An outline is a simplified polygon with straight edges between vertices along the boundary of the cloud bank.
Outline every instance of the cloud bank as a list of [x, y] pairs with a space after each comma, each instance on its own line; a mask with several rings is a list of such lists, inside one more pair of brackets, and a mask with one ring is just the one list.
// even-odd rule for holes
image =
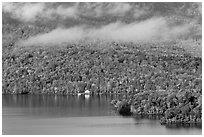
[[8, 13], [13, 17], [24, 22], [34, 22], [37, 20], [55, 20], [61, 18], [61, 19], [68, 18], [75, 18], [79, 19], [85, 17], [96, 18], [100, 18], [105, 16], [120, 17], [130, 17], [136, 19], [146, 16], [152, 15], [162, 15], [172, 13], [181, 15], [190, 16], [196, 14], [201, 14], [201, 3], [124, 3], [126, 2], [120, 3], [116, 2], [110, 3], [105, 2], [101, 3], [100, 2], [92, 3], [86, 2], [88, 3], [68, 3], [70, 2], [64, 3], [22, 3], [24, 2], [18, 3], [5, 3], [5, 1], [2, 5], [3, 12]]
[[80, 18], [81, 16], [94, 17], [99, 17], [108, 15], [117, 16], [123, 16], [127, 14], [131, 10], [133, 10], [133, 6], [132, 6], [128, 3], [77, 3], [71, 4], [73, 3], [61, 4], [55, 6], [55, 3], [3, 3], [3, 4], [2, 8], [4, 13], [10, 13], [12, 17], [25, 22], [34, 22], [39, 19], [50, 19], [52, 20], [58, 18], [56, 17], [65, 18]]
[[[192, 35], [201, 35], [201, 28], [202, 24], [198, 22], [201, 21], [201, 3], [3, 3], [3, 13], [8, 13], [11, 17], [26, 23], [33, 23], [37, 24], [45, 21], [43, 25], [47, 26], [54, 23], [54, 29], [47, 33], [38, 34], [23, 41], [19, 42], [22, 45], [55, 45], [83, 40], [96, 40], [134, 42], [141, 42], [159, 40], [173, 40], [183, 38], [187, 38]], [[57, 27], [59, 26], [65, 26], [63, 27]]]
[[3, 3], [2, 7], [3, 11], [3, 12], [10, 13], [12, 17], [26, 22], [31, 22], [35, 21], [40, 17], [41, 13], [43, 13], [45, 9], [45, 3], [29, 3], [23, 4], [25, 3]]
[[39, 34], [28, 39], [24, 41], [21, 41], [20, 45], [58, 45], [60, 44], [74, 42], [82, 40], [98, 40], [111, 41], [134, 42], [138, 42], [142, 41], [142, 42], [154, 40], [170, 40], [177, 39], [181, 37], [184, 37], [190, 34], [191, 32], [192, 25], [186, 24], [171, 26], [168, 25], [166, 20], [167, 19], [159, 17], [161, 18], [153, 18], [140, 22], [136, 22], [128, 24], [126, 24], [119, 22], [113, 23], [97, 28], [92, 28], [88, 27], [85, 25], [72, 27], [70, 28], [59, 28], [55, 29], [48, 33], [43, 34]]

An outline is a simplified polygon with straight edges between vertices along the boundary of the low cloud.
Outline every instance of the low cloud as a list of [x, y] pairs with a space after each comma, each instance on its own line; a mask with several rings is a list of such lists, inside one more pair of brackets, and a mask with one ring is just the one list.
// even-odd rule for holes
[[103, 26], [99, 28], [91, 28], [85, 25], [81, 26], [77, 26], [69, 28], [58, 28], [48, 33], [44, 34], [39, 34], [28, 39], [24, 41], [21, 41], [20, 44], [25, 46], [32, 45], [59, 45], [65, 43], [76, 42], [82, 40], [96, 40], [111, 41], [134, 42], [148, 42], [154, 40], [172, 40], [180, 38], [187, 36], [191, 33], [192, 25], [186, 24], [171, 26], [169, 26], [165, 18], [159, 17], [161, 18], [153, 18], [140, 22], [136, 22], [128, 24], [120, 23], [122, 22], [111, 23], [107, 25]]
[[[38, 21], [36, 24], [42, 22], [45, 26], [56, 23], [55, 29], [48, 33], [42, 33], [31, 37], [26, 40], [19, 42], [20, 45], [55, 45], [83, 40], [95, 40], [97, 39], [105, 41], [141, 42], [159, 40], [173, 40], [177, 39], [188, 38], [194, 35], [201, 35], [201, 26], [202, 28], [201, 19], [201, 3], [130, 3], [101, 3], [96, 3], [3, 3], [3, 12], [8, 13], [11, 17], [27, 23]], [[56, 26], [65, 26], [69, 28], [58, 27]]]
[[77, 11], [78, 13], [76, 6], [77, 5], [70, 7], [66, 7], [66, 8], [62, 6], [57, 7], [54, 11], [53, 9], [53, 14], [58, 15], [64, 18], [70, 17], [74, 17], [73, 18], [77, 17]]
[[142, 17], [146, 16], [150, 18], [156, 15], [168, 15], [169, 13], [174, 14], [178, 14], [183, 16], [185, 15], [189, 16], [193, 15], [197, 16], [197, 14], [201, 14], [201, 3], [177, 3], [179, 4], [171, 3], [127, 3], [123, 2], [123, 3], [114, 2], [110, 3], [106, 2], [99, 3], [101, 2], [92, 3], [88, 2], [84, 3], [41, 3], [5, 3], [4, 1], [2, 8], [4, 13], [10, 13], [11, 17], [19, 20], [25, 22], [34, 22], [38, 20], [41, 21], [46, 21], [48, 22], [54, 20], [71, 18], [80, 19], [84, 17], [93, 18], [97, 18], [106, 17], [110, 18], [113, 17], [117, 17], [117, 20], [121, 21], [125, 18], [130, 18], [134, 21]]
[[63, 5], [60, 5], [56, 7], [51, 3], [3, 3], [2, 10], [3, 8], [3, 12], [8, 13], [10, 13], [11, 17], [19, 20], [25, 22], [34, 22], [38, 20], [45, 20], [50, 21], [48, 20], [53, 20], [57, 19], [57, 17], [65, 18], [70, 17], [70, 18], [77, 17], [77, 8], [74, 4], [74, 6], [68, 6], [64, 7]]
[[128, 3], [115, 3], [111, 4], [108, 4], [106, 8], [105, 7], [107, 14], [114, 15], [118, 15], [116, 16], [122, 15], [123, 16], [132, 9], [132, 6]]
[[52, 20], [59, 19], [56, 17], [59, 17], [63, 19], [70, 18], [80, 18], [80, 16], [93, 17], [99, 17], [108, 15], [115, 16], [123, 16], [132, 9], [131, 5], [127, 3], [77, 3], [71, 4], [73, 3], [61, 4], [55, 6], [51, 3], [3, 3], [3, 12], [10, 13], [12, 17], [25, 22], [35, 22], [36, 20], [47, 19]]
[[11, 17], [16, 18], [23, 21], [28, 22], [32, 22], [36, 21], [41, 14], [42, 13], [44, 12], [45, 8], [45, 4], [43, 3], [25, 3], [27, 4], [23, 3], [3, 3], [3, 4], [2, 8], [4, 12], [6, 12], [11, 13]]

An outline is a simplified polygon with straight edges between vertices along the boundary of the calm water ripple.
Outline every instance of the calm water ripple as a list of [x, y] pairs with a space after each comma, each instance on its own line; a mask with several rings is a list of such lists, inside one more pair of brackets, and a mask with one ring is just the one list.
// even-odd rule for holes
[[117, 115], [110, 104], [111, 98], [113, 97], [107, 96], [73, 96], [51, 95], [2, 95], [2, 124], [3, 134], [38, 134], [36, 135], [45, 134], [49, 135], [52, 134], [94, 134], [104, 134], [106, 135], [119, 134], [123, 135], [128, 134], [170, 134], [202, 134], [202, 129], [198, 127], [185, 125], [187, 126], [172, 125], [167, 127], [160, 125], [159, 121], [153, 118], [152, 119], [132, 117], [125, 117]]

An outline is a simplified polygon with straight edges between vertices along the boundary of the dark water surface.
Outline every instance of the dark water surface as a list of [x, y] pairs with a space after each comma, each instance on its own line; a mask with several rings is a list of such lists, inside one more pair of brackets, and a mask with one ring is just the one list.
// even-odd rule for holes
[[159, 120], [149, 119], [143, 119], [132, 117], [128, 117], [118, 116], [110, 105], [111, 97], [107, 96], [73, 96], [51, 95], [2, 95], [2, 115], [2, 126], [3, 134], [49, 134], [79, 134], [103, 134], [107, 135], [116, 134], [169, 134], [202, 134], [202, 129], [198, 127], [191, 127], [187, 126], [183, 127], [174, 126], [168, 127], [160, 125]]

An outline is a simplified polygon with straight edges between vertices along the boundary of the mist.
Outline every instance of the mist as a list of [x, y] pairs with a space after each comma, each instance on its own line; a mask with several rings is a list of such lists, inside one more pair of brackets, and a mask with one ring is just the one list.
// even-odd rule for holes
[[97, 40], [110, 41], [133, 42], [147, 42], [155, 40], [172, 40], [182, 38], [187, 36], [191, 33], [190, 29], [191, 30], [193, 26], [193, 24], [185, 24], [179, 25], [169, 26], [166, 19], [161, 17], [159, 18], [154, 17], [154, 18], [149, 19], [144, 21], [127, 24], [120, 22], [111, 23], [107, 25], [102, 26], [98, 28], [94, 28], [86, 25], [82, 25], [68, 28], [57, 28], [48, 33], [42, 33], [19, 42], [20, 45], [54, 45], [58, 45], [66, 43], [75, 42], [83, 40]]

